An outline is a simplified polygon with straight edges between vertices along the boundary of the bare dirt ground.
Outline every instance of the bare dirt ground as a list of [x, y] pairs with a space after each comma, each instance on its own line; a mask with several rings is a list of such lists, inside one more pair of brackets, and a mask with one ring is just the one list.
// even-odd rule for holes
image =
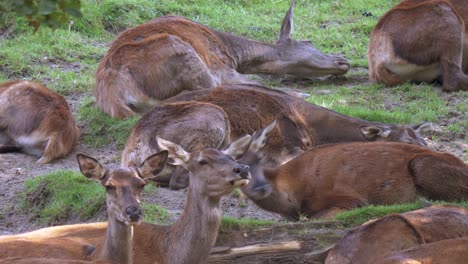
[[[98, 149], [92, 149], [80, 142], [73, 152], [67, 157], [45, 165], [35, 163], [37, 158], [20, 153], [14, 153], [0, 154], [0, 235], [18, 233], [28, 231], [42, 227], [31, 219], [30, 215], [20, 210], [19, 205], [19, 196], [24, 190], [23, 184], [26, 179], [32, 178], [55, 170], [62, 169], [78, 170], [75, 154], [81, 152], [95, 157], [104, 164], [110, 165], [120, 160], [120, 151], [113, 145]], [[459, 134], [449, 134], [441, 132], [441, 127], [466, 117], [464, 113], [460, 113], [453, 109], [449, 118], [434, 125], [434, 130], [425, 135], [431, 149], [452, 153], [463, 160], [468, 147], [465, 137], [466, 131]], [[281, 217], [257, 208], [251, 201], [242, 201], [230, 194], [221, 201], [224, 215], [236, 217], [245, 217], [280, 221]], [[158, 188], [154, 192], [143, 198], [147, 201], [156, 203], [170, 211], [172, 221], [178, 218], [184, 206], [186, 191], [174, 191]], [[348, 78], [332, 78], [316, 81], [320, 82], [325, 81], [345, 86], [349, 81], [366, 83], [367, 79], [359, 80]], [[74, 95], [67, 97], [72, 109], [76, 112], [76, 106], [80, 99], [86, 95]], [[448, 99], [451, 107], [462, 100], [451, 94], [442, 94]], [[89, 222], [103, 220], [106, 214], [89, 220]], [[80, 221], [79, 219], [70, 219], [69, 223]], [[334, 91], [317, 91], [313, 93], [332, 92]], [[302, 83], [295, 83], [300, 87]], [[287, 81], [284, 86], [289, 86]], [[399, 102], [387, 102], [390, 104]]]

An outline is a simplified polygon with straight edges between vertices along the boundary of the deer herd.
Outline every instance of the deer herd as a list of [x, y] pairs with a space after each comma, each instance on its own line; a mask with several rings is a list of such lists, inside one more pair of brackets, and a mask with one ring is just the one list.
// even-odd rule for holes
[[[345, 74], [351, 66], [345, 58], [320, 52], [310, 42], [292, 39], [294, 0], [284, 18], [277, 43], [269, 44], [218, 31], [182, 17], [163, 16], [122, 32], [113, 43], [97, 68], [94, 94], [100, 110], [115, 118], [126, 118], [138, 114], [142, 116], [134, 126], [124, 148], [120, 168], [106, 168], [95, 159], [83, 154], [77, 154], [79, 169], [85, 177], [98, 181], [106, 190], [108, 222], [49, 227], [23, 234], [0, 236], [0, 263], [205, 263], [216, 241], [221, 218], [220, 199], [238, 188], [259, 207], [295, 221], [304, 216], [312, 218], [332, 218], [339, 212], [368, 205], [384, 205], [414, 202], [420, 197], [451, 202], [468, 200], [468, 165], [454, 155], [430, 150], [420, 133], [431, 128], [430, 122], [409, 126], [368, 121], [344, 115], [307, 102], [292, 94], [269, 88], [241, 74], [291, 75], [302, 78]], [[441, 81], [443, 91], [468, 91], [468, 6], [465, 0], [404, 0], [380, 18], [371, 33], [368, 54], [370, 80], [391, 85], [407, 81], [424, 82]], [[328, 253], [325, 263], [466, 263], [468, 259], [468, 209], [451, 206], [430, 206], [415, 211], [384, 216], [351, 229]], [[0, 153], [21, 151], [38, 157], [37, 163], [48, 163], [70, 154], [79, 139], [80, 131], [64, 97], [40, 84], [30, 81], [11, 81], [0, 85]], [[174, 189], [188, 188], [186, 206], [178, 221], [171, 225], [144, 224], [140, 200], [144, 186], [150, 181]]]

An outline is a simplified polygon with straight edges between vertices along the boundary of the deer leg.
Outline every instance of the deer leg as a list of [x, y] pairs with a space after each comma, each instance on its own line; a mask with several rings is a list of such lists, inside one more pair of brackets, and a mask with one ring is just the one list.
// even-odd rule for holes
[[423, 156], [413, 159], [410, 163], [410, 168], [412, 172], [414, 181], [418, 189], [419, 193], [428, 198], [434, 200], [456, 201], [463, 200], [468, 200], [468, 169], [464, 166], [458, 166], [436, 157], [430, 156]]

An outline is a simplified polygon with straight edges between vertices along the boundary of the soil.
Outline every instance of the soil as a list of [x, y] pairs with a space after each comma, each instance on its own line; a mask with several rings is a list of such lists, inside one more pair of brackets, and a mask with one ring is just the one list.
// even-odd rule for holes
[[[36, 163], [37, 158], [21, 153], [12, 153], [0, 154], [0, 235], [18, 233], [33, 230], [44, 226], [33, 221], [29, 215], [19, 209], [19, 197], [24, 191], [23, 184], [25, 180], [59, 169], [65, 169], [78, 170], [75, 154], [80, 153], [85, 153], [98, 159], [101, 163], [110, 165], [120, 160], [120, 154], [121, 150], [112, 145], [96, 149], [90, 148], [80, 142], [71, 154], [52, 163], [44, 165]], [[454, 95], [445, 93], [441, 96], [448, 98], [449, 105], [453, 110], [448, 118], [440, 120], [438, 125], [434, 125], [434, 130], [429, 132], [425, 136], [431, 149], [450, 152], [463, 160], [468, 147], [465, 137], [466, 132], [458, 134], [442, 133], [441, 127], [446, 126], [456, 120], [460, 120], [466, 117], [465, 113], [458, 113], [454, 106], [462, 100]], [[244, 217], [280, 221], [281, 217], [257, 208], [251, 201], [228, 195], [222, 201], [222, 208], [225, 215], [239, 218]], [[170, 214], [170, 221], [177, 219], [183, 209], [185, 201], [185, 191], [174, 191], [158, 187], [154, 192], [144, 197], [145, 201], [156, 203], [168, 210]], [[284, 86], [300, 87], [306, 83], [329, 83], [343, 85], [368, 82], [361, 76], [355, 77], [337, 77], [321, 78], [311, 81], [293, 80], [287, 80], [283, 82]], [[72, 94], [67, 97], [73, 112], [76, 112], [76, 107], [80, 99], [90, 94]], [[103, 220], [104, 214], [89, 220], [88, 222]], [[332, 90], [316, 90], [311, 93], [332, 93]], [[80, 222], [80, 219], [69, 219], [64, 224]], [[57, 67], [64, 67], [61, 62], [51, 62]], [[72, 70], [81, 65], [71, 65]], [[398, 104], [398, 102], [388, 102], [388, 104]], [[81, 128], [86, 131], [86, 126]], [[46, 82], [51, 80], [43, 80]]]

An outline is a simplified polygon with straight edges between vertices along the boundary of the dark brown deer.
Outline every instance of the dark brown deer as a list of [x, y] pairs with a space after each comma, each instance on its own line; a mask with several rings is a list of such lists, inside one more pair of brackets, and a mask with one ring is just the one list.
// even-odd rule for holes
[[[378, 219], [373, 220], [352, 229], [337, 243], [327, 256], [325, 264], [376, 263], [383, 263], [385, 258], [389, 255], [394, 260], [398, 257], [403, 257], [406, 253], [410, 253], [413, 249], [424, 248], [432, 244], [453, 239], [459, 239], [468, 236], [468, 210], [463, 208], [448, 206], [433, 206], [405, 213], [389, 215]], [[431, 253], [437, 256], [440, 251], [436, 250]], [[399, 262], [389, 262], [390, 263], [401, 263]]]
[[397, 84], [406, 81], [417, 81], [432, 82], [436, 80], [442, 81], [442, 87], [444, 91], [451, 91], [468, 90], [468, 35], [468, 6], [465, 0], [404, 0], [387, 12], [379, 21], [371, 33], [368, 55], [369, 63], [369, 75], [371, 80], [388, 84]]
[[210, 89], [224, 83], [252, 83], [240, 74], [247, 73], [259, 73], [277, 75], [292, 75], [300, 77], [309, 77], [346, 74], [350, 67], [348, 61], [341, 57], [323, 54], [308, 41], [299, 41], [291, 38], [293, 27], [293, 9], [295, 1], [293, 0], [282, 24], [279, 40], [276, 44], [268, 44], [217, 31], [182, 17], [172, 16], [164, 16], [124, 31], [113, 43], [97, 69], [95, 94], [99, 108], [113, 117], [124, 118], [139, 113], [143, 113], [162, 100], [187, 90]]
[[71, 152], [78, 140], [80, 132], [70, 111], [68, 104], [63, 96], [53, 91], [38, 83], [27, 81], [10, 81], [0, 85], [0, 153], [15, 151], [21, 151], [39, 157], [38, 163], [47, 163], [64, 156]]
[[[188, 153], [179, 146], [168, 141], [157, 138], [161, 148], [169, 151], [168, 163], [184, 166], [190, 173], [190, 185], [185, 210], [181, 217], [175, 224], [167, 226], [142, 223], [134, 227], [133, 244], [133, 263], [157, 263], [161, 264], [198, 263], [204, 263], [209, 255], [212, 247], [215, 243], [221, 219], [220, 198], [236, 188], [248, 184], [250, 178], [249, 167], [233, 160], [230, 155], [238, 155], [247, 149], [249, 141], [242, 140], [233, 142], [222, 151], [211, 149]], [[83, 254], [85, 260], [89, 259], [93, 253], [94, 246], [105, 236], [106, 228], [105, 222], [79, 225], [48, 228], [22, 235], [14, 236], [0, 237], [0, 259], [16, 257], [40, 257], [55, 258], [59, 255], [64, 254], [61, 250], [55, 250], [53, 246], [65, 244], [79, 245], [73, 248]], [[47, 253], [36, 254], [40, 249], [28, 250], [5, 241], [14, 237], [21, 238], [28, 240], [28, 246], [33, 245], [47, 248]], [[75, 257], [74, 259], [80, 260], [84, 258]], [[6, 246], [10, 246], [9, 250]]]
[[59, 263], [65, 259], [71, 263], [75, 261], [96, 261], [129, 264], [133, 263], [133, 228], [142, 221], [142, 211], [140, 205], [140, 197], [147, 180], [156, 175], [163, 169], [168, 155], [166, 150], [149, 157], [137, 167], [133, 168], [123, 167], [115, 169], [106, 169], [95, 159], [79, 153], [77, 157], [80, 169], [84, 176], [99, 181], [106, 190], [107, 198], [108, 223], [79, 224], [46, 228], [23, 234], [0, 237], [0, 260], [15, 258], [25, 258], [24, 262], [29, 258], [43, 258], [42, 262]]
[[[368, 142], [366, 143], [345, 143], [320, 146], [307, 151], [283, 165], [275, 168], [263, 168], [259, 161], [262, 156], [252, 158], [247, 156], [257, 153], [264, 143], [252, 146], [244, 157], [238, 161], [252, 166], [252, 173], [253, 177], [250, 185], [243, 188], [243, 192], [259, 206], [266, 210], [278, 213], [287, 218], [297, 219], [302, 215], [314, 218], [330, 218], [335, 216], [338, 212], [372, 204], [381, 205], [415, 202], [417, 195], [436, 200], [453, 201], [468, 200], [468, 166], [462, 161], [450, 154], [433, 151], [416, 145], [391, 142]], [[266, 141], [261, 136], [259, 140]]]
[[[130, 167], [132, 159], [138, 162], [149, 152], [159, 150], [155, 140], [155, 136], [167, 137], [191, 151], [200, 150], [206, 147], [224, 146], [230, 139], [235, 139], [254, 132], [270, 124], [273, 120], [277, 120], [276, 127], [270, 135], [268, 142], [262, 151], [266, 154], [265, 162], [276, 165], [282, 164], [295, 155], [313, 146], [330, 143], [361, 141], [395, 141], [422, 145], [426, 145], [425, 141], [417, 133], [432, 126], [428, 123], [412, 126], [405, 126], [366, 121], [361, 119], [350, 117], [307, 102], [279, 91], [269, 89], [261, 86], [243, 85], [224, 85], [208, 92], [199, 90], [185, 93], [166, 100], [164, 104], [151, 110], [140, 119], [133, 129], [123, 154], [122, 165]], [[174, 171], [171, 167], [161, 174], [161, 183], [175, 189], [186, 188], [188, 183], [187, 173], [180, 167]], [[173, 104], [179, 101], [192, 101], [188, 103]], [[223, 116], [227, 116], [228, 121], [222, 122]], [[209, 103], [204, 105], [195, 102]], [[228, 126], [230, 131], [225, 130]]]

